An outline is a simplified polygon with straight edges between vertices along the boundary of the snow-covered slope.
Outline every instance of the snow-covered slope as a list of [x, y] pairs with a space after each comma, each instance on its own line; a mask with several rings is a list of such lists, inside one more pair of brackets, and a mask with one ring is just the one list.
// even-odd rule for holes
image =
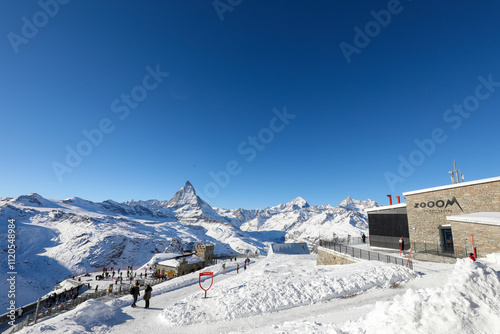
[[342, 201], [338, 207], [333, 207], [329, 205], [317, 206], [310, 206], [303, 198], [298, 197], [291, 202], [274, 207], [264, 209], [256, 213], [254, 217], [246, 221], [241, 225], [241, 229], [245, 231], [265, 231], [278, 230], [286, 232], [285, 240], [291, 242], [307, 242], [311, 245], [315, 239], [316, 241], [320, 234], [325, 238], [333, 238], [333, 234], [340, 237], [345, 237], [348, 235], [359, 237], [367, 228], [367, 217], [364, 210], [379, 205], [372, 200], [362, 201], [357, 201], [349, 197]]
[[43, 321], [31, 327], [27, 327], [20, 333], [106, 333], [110, 334], [133, 333], [275, 333], [326, 333], [351, 334], [448, 333], [466, 334], [473, 333], [496, 334], [500, 325], [498, 292], [500, 288], [499, 264], [500, 254], [495, 254], [476, 262], [466, 259], [459, 260], [455, 265], [445, 264], [417, 263], [418, 273], [400, 266], [374, 261], [364, 261], [355, 264], [339, 266], [317, 266], [314, 255], [290, 256], [272, 255], [251, 264], [246, 271], [235, 272], [235, 262], [227, 262], [227, 274], [222, 274], [221, 263], [208, 268], [215, 275], [213, 286], [208, 293], [208, 298], [203, 298], [203, 292], [198, 285], [198, 271], [153, 287], [150, 311], [142, 309], [144, 302], [141, 297], [136, 308], [131, 308], [132, 296], [127, 296], [110, 300], [89, 300], [75, 309]]
[[252, 267], [252, 274], [243, 273], [239, 276], [223, 281], [210, 290], [211, 302], [207, 303], [201, 297], [201, 293], [195, 293], [176, 303], [171, 307], [164, 309], [160, 315], [160, 319], [166, 328], [173, 327], [179, 327], [199, 323], [207, 323], [225, 321], [270, 313], [292, 308], [324, 302], [338, 298], [343, 298], [363, 292], [376, 287], [384, 286], [388, 287], [416, 277], [415, 273], [403, 267], [394, 265], [388, 266], [376, 261], [359, 263], [349, 266], [315, 266], [315, 255], [293, 255], [293, 262], [290, 255], [283, 255], [273, 254]]
[[[139, 266], [149, 261], [153, 255], [171, 249], [174, 243], [177, 253], [180, 247], [191, 248], [194, 243], [205, 242], [215, 244], [215, 254], [254, 253], [266, 254], [270, 242], [305, 241], [311, 244], [319, 235], [348, 234], [356, 236], [366, 231], [366, 218], [363, 209], [377, 204], [371, 201], [355, 201], [349, 198], [336, 208], [329, 206], [311, 206], [303, 199], [299, 197], [288, 203], [259, 210], [231, 210], [214, 208], [197, 196], [193, 185], [189, 181], [168, 201], [149, 200], [120, 203], [110, 200], [98, 203], [75, 197], [62, 200], [49, 200], [37, 194], [24, 195], [17, 198], [0, 198], [0, 225], [4, 233], [0, 233], [0, 265], [7, 265], [7, 222], [11, 217], [16, 223], [16, 254], [19, 289], [25, 292], [17, 298], [20, 304], [30, 302], [51, 290], [55, 284], [73, 274], [82, 273], [106, 266], [123, 267], [131, 265]], [[2, 280], [0, 287], [6, 287], [6, 281]]]

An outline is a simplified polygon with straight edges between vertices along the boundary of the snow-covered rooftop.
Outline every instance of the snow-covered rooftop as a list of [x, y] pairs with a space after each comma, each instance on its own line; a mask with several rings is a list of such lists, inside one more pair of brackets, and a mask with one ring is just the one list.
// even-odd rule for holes
[[203, 259], [196, 255], [191, 255], [189, 256], [183, 257], [175, 259], [171, 259], [160, 262], [158, 264], [167, 266], [172, 267], [178, 267], [184, 258], [188, 264], [193, 264], [198, 263], [203, 261]]
[[448, 189], [462, 187], [470, 186], [484, 183], [495, 182], [500, 181], [500, 177], [492, 177], [494, 178], [490, 178], [472, 181], [465, 182], [454, 184], [424, 189], [407, 192], [403, 192], [403, 196], [407, 196], [422, 193]]
[[492, 225], [500, 226], [500, 212], [478, 212], [476, 213], [465, 214], [459, 215], [447, 216], [446, 219], [450, 221], [464, 222], [481, 224]]
[[380, 211], [384, 210], [388, 210], [397, 208], [401, 208], [406, 207], [406, 203], [400, 203], [391, 205], [387, 206], [383, 206], [370, 208], [365, 209], [365, 212]]
[[303, 243], [284, 243], [282, 244], [272, 244], [271, 247], [271, 252], [277, 254], [292, 254], [290, 255], [299, 254], [310, 254], [307, 244]]

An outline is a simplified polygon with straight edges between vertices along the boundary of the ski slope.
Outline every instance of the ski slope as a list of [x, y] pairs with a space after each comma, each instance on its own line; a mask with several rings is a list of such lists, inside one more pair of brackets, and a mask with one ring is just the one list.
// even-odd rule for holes
[[133, 299], [129, 296], [107, 301], [87, 301], [76, 309], [25, 329], [23, 333], [272, 333], [398, 333], [402, 332], [423, 333], [497, 333], [500, 326], [500, 281], [499, 276], [500, 254], [491, 255], [476, 262], [466, 259], [459, 260], [456, 265], [414, 262], [415, 271], [391, 264], [364, 261], [356, 264], [341, 266], [316, 266], [315, 255], [283, 255], [273, 254], [250, 264], [246, 271], [241, 268], [239, 273], [235, 272], [236, 262], [227, 262], [227, 274], [222, 274], [221, 264], [204, 269], [214, 271], [214, 284], [206, 299], [202, 298], [203, 292], [198, 285], [198, 273], [191, 274], [154, 286], [150, 310], [143, 309], [144, 301], [140, 299], [137, 308], [130, 308]]

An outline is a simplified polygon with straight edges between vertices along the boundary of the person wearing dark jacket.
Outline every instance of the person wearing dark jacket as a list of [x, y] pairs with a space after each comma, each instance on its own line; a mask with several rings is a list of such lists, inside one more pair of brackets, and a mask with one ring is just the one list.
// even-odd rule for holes
[[151, 297], [152, 289], [150, 285], [147, 285], [146, 289], [145, 290], [144, 297], [143, 297], [145, 301], [145, 309], [149, 309], [149, 301]]
[[131, 307], [135, 307], [136, 305], [137, 299], [140, 294], [139, 283], [137, 280], [135, 283], [135, 286], [132, 287], [130, 293], [132, 294], [133, 298], [133, 305], [132, 303]]

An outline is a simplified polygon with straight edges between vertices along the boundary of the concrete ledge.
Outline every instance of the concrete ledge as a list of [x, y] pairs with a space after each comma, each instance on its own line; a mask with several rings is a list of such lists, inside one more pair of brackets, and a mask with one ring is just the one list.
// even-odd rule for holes
[[440, 256], [431, 254], [414, 252], [413, 254], [412, 252], [412, 258], [415, 260], [431, 262], [444, 263], [455, 264], [457, 259], [456, 258]]
[[346, 254], [340, 253], [336, 251], [326, 248], [322, 247], [318, 247], [317, 265], [339, 265], [350, 264], [360, 262], [360, 260], [352, 257]]

